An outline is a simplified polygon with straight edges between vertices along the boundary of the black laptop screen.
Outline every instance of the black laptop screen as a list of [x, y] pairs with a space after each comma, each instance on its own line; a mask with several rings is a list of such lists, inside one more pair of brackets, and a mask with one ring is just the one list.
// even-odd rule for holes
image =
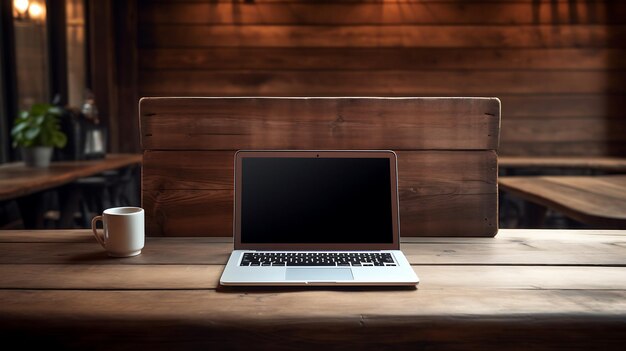
[[242, 158], [241, 201], [241, 243], [393, 243], [392, 206], [390, 163], [388, 158], [273, 158]]

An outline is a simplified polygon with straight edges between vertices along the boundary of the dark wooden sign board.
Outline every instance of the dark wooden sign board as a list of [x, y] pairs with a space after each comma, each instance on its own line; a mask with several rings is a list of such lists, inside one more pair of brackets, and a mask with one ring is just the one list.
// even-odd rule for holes
[[496, 98], [274, 98], [256, 97], [234, 98], [157, 97], [140, 99], [139, 108], [143, 160], [142, 181], [142, 206], [146, 209], [147, 234], [153, 236], [232, 236], [234, 152], [241, 149], [302, 149], [338, 150], [355, 149], [391, 149], [398, 154], [401, 236], [495, 236], [498, 230], [497, 155], [500, 127], [500, 100]]

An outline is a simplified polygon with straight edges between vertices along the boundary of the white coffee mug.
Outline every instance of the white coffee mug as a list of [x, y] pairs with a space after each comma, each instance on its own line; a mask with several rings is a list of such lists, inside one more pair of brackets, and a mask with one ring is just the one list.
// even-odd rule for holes
[[[144, 219], [144, 210], [139, 207], [116, 207], [107, 209], [104, 211], [102, 216], [97, 216], [92, 219], [92, 230], [97, 240], [107, 252], [109, 256], [118, 257], [129, 257], [139, 255], [144, 245], [145, 240]], [[104, 235], [98, 233], [96, 225], [97, 221], [103, 221]]]

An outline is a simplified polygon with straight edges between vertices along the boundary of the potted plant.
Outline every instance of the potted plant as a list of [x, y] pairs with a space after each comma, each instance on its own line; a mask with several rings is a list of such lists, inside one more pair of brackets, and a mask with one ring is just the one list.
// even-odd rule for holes
[[13, 147], [21, 147], [23, 158], [27, 166], [36, 167], [47, 167], [52, 157], [53, 147], [59, 148], [63, 148], [67, 142], [67, 138], [60, 127], [59, 118], [62, 114], [62, 108], [48, 104], [33, 104], [29, 110], [21, 111], [15, 121], [11, 133], [13, 140]]

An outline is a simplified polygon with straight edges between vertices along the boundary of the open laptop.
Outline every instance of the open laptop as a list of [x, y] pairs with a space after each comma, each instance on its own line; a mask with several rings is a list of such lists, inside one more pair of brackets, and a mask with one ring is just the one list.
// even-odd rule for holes
[[397, 157], [393, 151], [238, 151], [235, 156], [234, 233], [234, 249], [220, 279], [222, 285], [282, 286], [287, 285], [416, 285], [420, 281], [400, 249], [400, 229], [397, 178]]

